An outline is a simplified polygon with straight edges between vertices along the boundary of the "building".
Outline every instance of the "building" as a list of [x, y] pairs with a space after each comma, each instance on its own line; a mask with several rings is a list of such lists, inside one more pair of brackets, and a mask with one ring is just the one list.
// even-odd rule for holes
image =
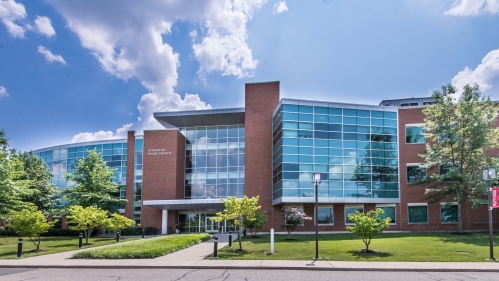
[[[259, 203], [270, 218], [263, 230], [278, 229], [284, 224], [282, 206], [294, 205], [314, 217], [314, 187], [312, 181], [312, 172], [320, 172], [322, 181], [318, 188], [319, 208], [318, 215], [319, 231], [344, 231], [349, 222], [347, 215], [357, 210], [365, 212], [381, 207], [392, 220], [390, 229], [402, 231], [457, 230], [457, 205], [445, 202], [428, 205], [424, 200], [424, 187], [409, 185], [415, 176], [424, 173], [417, 165], [423, 161], [417, 156], [425, 147], [420, 125], [424, 122], [423, 107], [432, 102], [432, 98], [416, 98], [382, 101], [379, 106], [289, 99], [280, 99], [279, 82], [245, 84], [245, 108], [238, 108], [176, 112], [158, 112], [153, 115], [166, 129], [143, 132], [142, 137], [130, 130], [126, 139], [67, 145], [38, 150], [34, 152], [44, 159], [55, 174], [53, 181], [60, 188], [68, 187], [61, 171], [71, 171], [76, 159], [85, 156], [86, 150], [96, 148], [110, 167], [117, 168], [114, 180], [123, 186], [120, 196], [128, 199], [123, 213], [143, 226], [155, 226], [164, 234], [178, 230], [185, 232], [206, 232], [227, 231], [227, 224], [214, 222], [209, 219], [224, 208], [219, 198], [250, 196], [260, 196]], [[464, 230], [488, 229], [486, 206], [476, 211], [465, 205], [463, 216]], [[315, 231], [314, 221], [307, 221], [300, 231]]]

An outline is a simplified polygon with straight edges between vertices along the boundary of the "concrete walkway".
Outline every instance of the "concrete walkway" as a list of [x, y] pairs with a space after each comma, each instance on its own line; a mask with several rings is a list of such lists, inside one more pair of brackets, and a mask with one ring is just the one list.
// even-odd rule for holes
[[[372, 262], [338, 261], [319, 261], [257, 260], [206, 260], [205, 257], [213, 253], [214, 246], [213, 239], [204, 242], [183, 250], [153, 259], [130, 259], [108, 260], [86, 259], [69, 259], [73, 254], [87, 249], [53, 254], [15, 260], [0, 260], [0, 267], [33, 268], [119, 268], [127, 269], [138, 268], [185, 268], [208, 269], [259, 269], [304, 270], [347, 271], [414, 271], [437, 272], [499, 272], [499, 262]], [[218, 247], [222, 248], [228, 245], [228, 235], [220, 233]]]

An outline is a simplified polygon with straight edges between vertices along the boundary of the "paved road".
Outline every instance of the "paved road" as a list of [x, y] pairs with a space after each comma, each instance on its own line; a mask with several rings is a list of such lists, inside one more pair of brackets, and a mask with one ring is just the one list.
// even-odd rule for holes
[[328, 280], [385, 281], [389, 280], [420, 281], [429, 280], [433, 281], [458, 280], [470, 281], [475, 280], [498, 280], [497, 273], [457, 272], [377, 272], [355, 271], [333, 271], [287, 270], [241, 270], [233, 269], [229, 270], [193, 269], [22, 269], [0, 268], [0, 281], [19, 281], [23, 280], [38, 281], [48, 280], [55, 281], [63, 280], [80, 281], [98, 280], [111, 281], [143, 280], [150, 281], [156, 280], [195, 281], [215, 281], [219, 280], [228, 281], [236, 280], [249, 281], [272, 280], [299, 281], [310, 280], [317, 281]]

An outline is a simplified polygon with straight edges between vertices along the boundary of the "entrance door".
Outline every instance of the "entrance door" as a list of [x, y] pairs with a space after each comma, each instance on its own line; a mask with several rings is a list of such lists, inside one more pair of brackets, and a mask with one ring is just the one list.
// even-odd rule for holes
[[206, 232], [218, 232], [219, 224], [219, 223], [212, 220], [210, 219], [214, 216], [206, 216]]

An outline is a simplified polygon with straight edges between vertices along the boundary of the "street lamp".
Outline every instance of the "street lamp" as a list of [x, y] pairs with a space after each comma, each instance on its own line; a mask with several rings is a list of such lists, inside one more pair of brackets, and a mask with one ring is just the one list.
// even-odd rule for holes
[[318, 250], [318, 186], [321, 182], [321, 174], [319, 173], [313, 173], [313, 182], [315, 185], [315, 216], [314, 216], [316, 232], [316, 252], [315, 259], [319, 259]]
[[492, 196], [491, 179], [495, 179], [496, 177], [496, 169], [491, 167], [487, 167], [489, 168], [483, 170], [483, 179], [488, 181], [488, 208], [489, 228], [489, 232], [490, 254], [490, 260], [495, 260], [493, 250], [493, 233], [492, 212], [493, 209], [492, 204]]

